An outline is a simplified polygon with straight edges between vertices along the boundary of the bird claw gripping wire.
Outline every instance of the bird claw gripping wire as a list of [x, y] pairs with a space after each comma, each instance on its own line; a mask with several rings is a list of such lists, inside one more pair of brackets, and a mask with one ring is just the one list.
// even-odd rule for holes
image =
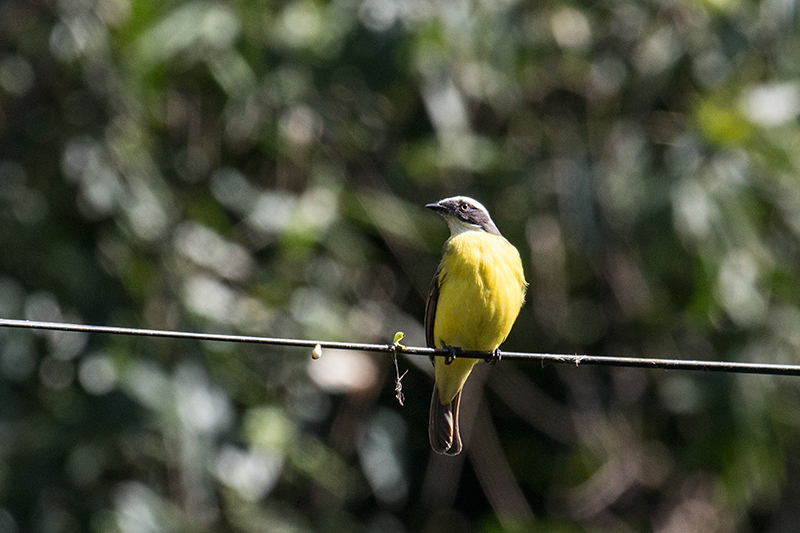
[[444, 356], [444, 361], [445, 365], [449, 365], [457, 358], [458, 354], [462, 351], [460, 347], [449, 346], [444, 343], [444, 341], [441, 341], [442, 349], [448, 350], [448, 354]]
[[485, 363], [486, 362], [493, 365], [500, 361], [502, 358], [502, 354], [499, 348], [496, 348], [496, 349], [492, 351], [490, 355], [485, 359]]

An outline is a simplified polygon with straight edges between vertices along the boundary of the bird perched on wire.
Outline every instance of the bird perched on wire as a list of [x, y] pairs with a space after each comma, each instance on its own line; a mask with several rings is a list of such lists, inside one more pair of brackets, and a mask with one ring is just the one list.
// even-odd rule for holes
[[462, 389], [478, 358], [458, 358], [458, 350], [496, 353], [500, 345], [507, 337], [517, 317], [524, 300], [527, 286], [518, 250], [501, 235], [484, 206], [473, 198], [458, 196], [425, 205], [442, 216], [450, 229], [451, 235], [444, 244], [442, 258], [434, 277], [425, 315], [426, 342], [429, 347], [449, 349], [451, 355], [434, 357], [435, 382], [430, 406], [429, 439], [433, 450], [440, 454], [457, 455], [462, 449], [458, 418]]

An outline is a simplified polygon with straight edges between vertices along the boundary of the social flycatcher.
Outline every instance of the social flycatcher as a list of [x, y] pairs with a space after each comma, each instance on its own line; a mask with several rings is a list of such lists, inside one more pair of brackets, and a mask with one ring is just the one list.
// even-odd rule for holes
[[[444, 245], [442, 258], [435, 275], [426, 308], [425, 320], [426, 342], [429, 347], [452, 349], [452, 355], [457, 355], [457, 350], [495, 352], [508, 335], [523, 303], [527, 286], [519, 253], [500, 233], [484, 206], [469, 197], [452, 197], [425, 206], [442, 215], [452, 233]], [[435, 381], [430, 409], [429, 438], [433, 450], [440, 454], [457, 455], [463, 449], [457, 421], [462, 388], [478, 359], [438, 356], [433, 358]]]

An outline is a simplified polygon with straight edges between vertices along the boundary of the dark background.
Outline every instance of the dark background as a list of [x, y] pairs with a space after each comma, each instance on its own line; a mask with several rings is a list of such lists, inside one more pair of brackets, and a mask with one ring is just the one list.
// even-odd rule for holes
[[[402, 330], [409, 345], [421, 345], [424, 302], [447, 229], [423, 204], [462, 193], [483, 201], [505, 236], [521, 250], [530, 287], [528, 300], [504, 349], [524, 351], [779, 363], [800, 363], [800, 171], [800, 41], [796, 3], [771, 0], [443, 1], [389, 0], [182, 2], [142, 0], [3, 1], [0, 5], [0, 317], [175, 330], [385, 343]], [[628, 532], [795, 531], [800, 505], [798, 378], [558, 365], [513, 361], [478, 367], [464, 395], [466, 452], [453, 460], [432, 455], [426, 440], [430, 365], [424, 358], [400, 358], [406, 406], [394, 400], [394, 368], [388, 356], [328, 350], [313, 363], [308, 350], [192, 341], [0, 329], [0, 531], [54, 532], [255, 531], [607, 531]]]

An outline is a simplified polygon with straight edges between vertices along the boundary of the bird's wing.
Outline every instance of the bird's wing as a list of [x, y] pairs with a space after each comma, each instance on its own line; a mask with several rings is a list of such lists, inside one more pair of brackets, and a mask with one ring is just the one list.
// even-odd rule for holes
[[440, 270], [438, 269], [432, 281], [430, 294], [427, 301], [425, 313], [425, 318], [424, 322], [426, 338], [426, 343], [428, 347], [436, 348], [434, 336], [434, 327], [437, 304], [440, 290]]

